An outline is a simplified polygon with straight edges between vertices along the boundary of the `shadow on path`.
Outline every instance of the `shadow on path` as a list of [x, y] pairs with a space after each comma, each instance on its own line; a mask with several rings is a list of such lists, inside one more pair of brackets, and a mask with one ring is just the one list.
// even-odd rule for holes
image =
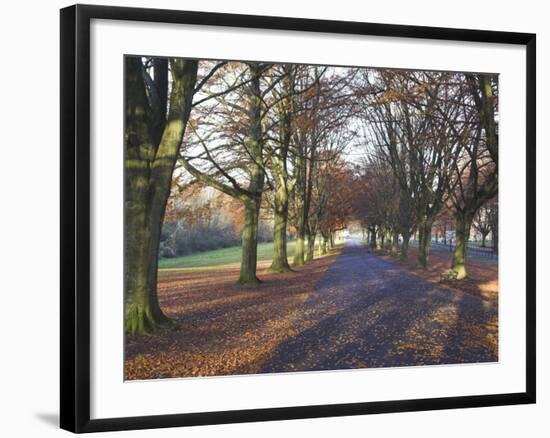
[[367, 252], [363, 246], [353, 240], [325, 273], [293, 322], [293, 328], [298, 334], [288, 339], [277, 347], [273, 355], [264, 364], [260, 372], [273, 372], [407, 366], [417, 365], [492, 362], [497, 361], [496, 335], [498, 310], [496, 306], [476, 297], [439, 287], [416, 276], [395, 265]]

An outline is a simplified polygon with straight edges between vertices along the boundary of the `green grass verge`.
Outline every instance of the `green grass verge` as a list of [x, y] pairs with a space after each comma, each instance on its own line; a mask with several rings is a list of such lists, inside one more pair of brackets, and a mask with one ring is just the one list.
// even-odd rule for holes
[[[160, 259], [158, 265], [160, 269], [170, 269], [185, 268], [204, 267], [217, 266], [235, 263], [240, 263], [241, 259], [241, 247], [238, 246], [202, 252], [180, 257]], [[273, 257], [273, 243], [260, 243], [258, 246], [258, 261], [271, 260]], [[287, 253], [289, 258], [293, 257], [295, 248], [295, 241], [287, 243]]]

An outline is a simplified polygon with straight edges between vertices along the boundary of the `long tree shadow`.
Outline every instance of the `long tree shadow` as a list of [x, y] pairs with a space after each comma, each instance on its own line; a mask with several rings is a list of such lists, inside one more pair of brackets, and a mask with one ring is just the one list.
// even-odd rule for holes
[[351, 272], [348, 263], [355, 261], [351, 253], [349, 258], [344, 257], [328, 271], [317, 292], [316, 302], [308, 301], [303, 307], [317, 307], [317, 311], [310, 311], [318, 318], [314, 324], [304, 329], [297, 335], [281, 343], [261, 368], [261, 372], [310, 371], [373, 367], [387, 367], [484, 362], [497, 361], [494, 345], [485, 338], [489, 331], [488, 327], [494, 326], [497, 313], [496, 307], [474, 297], [441, 289], [399, 269], [394, 265], [374, 257], [369, 257], [370, 263], [361, 263], [360, 269]]
[[[253, 331], [260, 333], [274, 330], [270, 326], [286, 318], [293, 308], [304, 301], [312, 286], [306, 282], [300, 280], [300, 273], [292, 272], [281, 275], [268, 275], [262, 284], [246, 287], [236, 284], [231, 276], [224, 275], [220, 276], [211, 272], [209, 277], [203, 278], [206, 274], [186, 273], [170, 275], [170, 281], [175, 283], [174, 289], [163, 289], [159, 298], [163, 310], [175, 323], [167, 328], [148, 335], [127, 336], [126, 355], [127, 361], [142, 354], [159, 355], [166, 353], [192, 351], [214, 352], [223, 348], [246, 347], [247, 334]], [[314, 277], [323, 272], [323, 266], [319, 264], [308, 267], [308, 274]], [[184, 288], [180, 288], [180, 283], [185, 283], [186, 277], [200, 278], [200, 282], [192, 281]]]
[[[473, 296], [439, 287], [405, 271], [392, 263], [355, 249], [345, 251], [326, 271], [312, 291], [300, 281], [293, 281], [294, 272], [246, 290], [231, 286], [225, 288], [223, 295], [191, 289], [193, 297], [204, 293], [203, 299], [191, 300], [189, 294], [167, 294], [164, 308], [178, 323], [170, 329], [156, 334], [145, 342], [138, 341], [127, 344], [127, 360], [144, 353], [161, 360], [166, 355], [177, 354], [178, 375], [192, 374], [185, 363], [209, 355], [229, 354], [233, 358], [243, 358], [233, 367], [221, 367], [217, 374], [235, 374], [330, 370], [497, 361], [495, 331], [497, 307]], [[260, 344], [262, 350], [251, 355], [252, 348], [257, 349]], [[491, 334], [494, 338], [492, 343], [488, 338]]]

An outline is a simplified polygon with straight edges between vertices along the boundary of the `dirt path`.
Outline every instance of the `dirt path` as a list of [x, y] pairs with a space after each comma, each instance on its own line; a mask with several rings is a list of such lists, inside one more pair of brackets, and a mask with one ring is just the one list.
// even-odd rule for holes
[[159, 276], [159, 297], [162, 308], [176, 324], [150, 335], [127, 337], [125, 371], [126, 379], [146, 379], [339, 369], [482, 362], [497, 361], [497, 300], [480, 297], [438, 285], [408, 271], [405, 267], [370, 253], [360, 243], [351, 241], [340, 254], [317, 259], [294, 271], [284, 274], [273, 274], [266, 271], [270, 263], [260, 264], [259, 275], [263, 281], [260, 285], [245, 287], [236, 284], [238, 265], [213, 270], [169, 271]]
[[268, 273], [269, 262], [258, 263], [258, 274], [262, 284], [244, 287], [236, 283], [239, 273], [239, 264], [207, 269], [175, 270], [162, 271], [159, 275], [158, 290], [160, 304], [163, 310], [176, 324], [166, 329], [160, 329], [149, 335], [128, 336], [126, 340], [125, 357], [125, 378], [130, 380], [178, 377], [225, 375], [257, 373], [265, 361], [282, 342], [297, 333], [292, 327], [301, 307], [331, 264], [335, 261], [337, 251], [332, 255], [319, 258], [291, 272], [283, 274]]
[[430, 364], [489, 362], [497, 361], [498, 311], [496, 303], [464, 293], [440, 287], [409, 273], [397, 265], [367, 252], [361, 244], [352, 241], [324, 274], [314, 291], [302, 305], [293, 323], [293, 328], [298, 334], [286, 340], [278, 346], [268, 361], [263, 364], [260, 372], [273, 372], [403, 366]]

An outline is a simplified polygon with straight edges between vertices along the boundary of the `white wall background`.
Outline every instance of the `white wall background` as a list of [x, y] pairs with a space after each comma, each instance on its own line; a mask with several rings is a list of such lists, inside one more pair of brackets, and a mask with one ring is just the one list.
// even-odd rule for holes
[[[0, 314], [0, 432], [4, 436], [52, 437], [67, 434], [57, 429], [58, 393], [58, 339], [59, 205], [58, 98], [59, 92], [58, 9], [71, 3], [57, 0], [46, 2], [30, 1], [4, 3], [1, 14], [0, 121], [0, 291], [3, 305]], [[543, 248], [550, 248], [550, 234], [544, 234], [542, 224], [550, 219], [549, 205], [544, 202], [550, 192], [550, 174], [543, 175], [550, 153], [542, 147], [547, 137], [544, 121], [549, 117], [542, 104], [550, 99], [550, 92], [543, 79], [548, 73], [547, 51], [550, 39], [549, 14], [543, 2], [532, 0], [518, 2], [463, 0], [459, 2], [390, 0], [382, 2], [360, 2], [356, 0], [316, 1], [277, 0], [260, 2], [256, 0], [146, 1], [102, 0], [102, 4], [332, 19], [529, 32], [538, 33], [538, 217], [539, 231], [538, 272], [538, 346], [539, 350], [538, 405], [308, 420], [117, 433], [117, 436], [134, 436], [175, 437], [184, 433], [190, 437], [243, 437], [316, 436], [320, 437], [368, 435], [374, 436], [441, 437], [519, 436], [542, 437], [550, 435], [550, 379], [545, 378], [549, 357], [548, 344], [550, 325], [543, 317], [550, 309], [544, 296], [550, 281], [542, 275], [548, 268], [550, 255], [543, 253]]]

